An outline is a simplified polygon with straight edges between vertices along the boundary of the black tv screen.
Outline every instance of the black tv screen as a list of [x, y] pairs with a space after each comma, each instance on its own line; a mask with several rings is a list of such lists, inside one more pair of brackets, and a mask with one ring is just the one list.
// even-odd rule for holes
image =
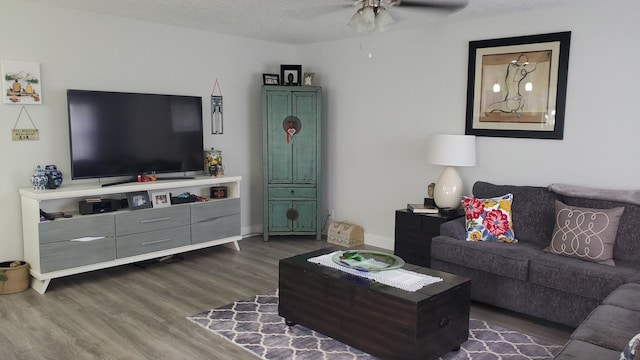
[[109, 177], [157, 173], [172, 173], [203, 170], [203, 135], [202, 98], [194, 96], [165, 95], [78, 90], [67, 90], [68, 111], [71, 154], [71, 170], [73, 179]]

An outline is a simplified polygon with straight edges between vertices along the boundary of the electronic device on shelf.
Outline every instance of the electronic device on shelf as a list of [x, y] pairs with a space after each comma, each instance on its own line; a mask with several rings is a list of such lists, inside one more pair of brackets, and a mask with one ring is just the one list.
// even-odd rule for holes
[[[68, 89], [67, 93], [72, 179], [98, 178], [124, 176], [131, 177], [131, 181], [136, 181], [139, 174], [170, 174], [203, 171], [203, 120], [202, 97], [191, 96], [114, 92]], [[164, 179], [158, 175], [158, 180]]]

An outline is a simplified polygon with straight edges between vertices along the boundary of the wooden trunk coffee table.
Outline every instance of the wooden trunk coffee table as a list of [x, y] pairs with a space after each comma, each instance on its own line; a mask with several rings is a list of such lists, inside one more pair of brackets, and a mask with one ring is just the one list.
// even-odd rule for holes
[[280, 260], [279, 265], [279, 315], [285, 318], [288, 325], [300, 324], [382, 359], [435, 359], [457, 348], [468, 339], [470, 303], [470, 279], [410, 264], [405, 264], [404, 269], [432, 276], [441, 277], [444, 281], [426, 286], [415, 292], [406, 291], [328, 267], [308, 262], [309, 258], [344, 249], [336, 246], [311, 252]]

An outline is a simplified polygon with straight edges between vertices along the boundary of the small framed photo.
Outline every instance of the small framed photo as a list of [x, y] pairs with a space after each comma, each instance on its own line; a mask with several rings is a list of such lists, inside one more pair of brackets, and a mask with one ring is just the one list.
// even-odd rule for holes
[[280, 78], [278, 74], [263, 74], [263, 84], [266, 85], [279, 85], [280, 83]]
[[315, 73], [307, 73], [305, 72], [303, 76], [303, 81], [302, 85], [305, 86], [315, 86]]
[[139, 191], [137, 192], [131, 192], [126, 194], [129, 207], [130, 210], [136, 210], [150, 208], [153, 206], [150, 200], [149, 195], [147, 191]]
[[301, 65], [281, 65], [281, 73], [282, 85], [289, 86], [301, 86]]
[[151, 193], [151, 197], [152, 205], [154, 208], [158, 208], [167, 207], [171, 205], [170, 197], [170, 193], [168, 192], [163, 191], [159, 192], [155, 192]]

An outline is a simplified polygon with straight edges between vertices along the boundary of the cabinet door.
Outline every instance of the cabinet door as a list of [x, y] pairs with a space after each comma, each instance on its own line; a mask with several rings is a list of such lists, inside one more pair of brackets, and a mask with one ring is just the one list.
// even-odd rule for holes
[[[317, 182], [316, 176], [317, 170], [317, 118], [318, 108], [317, 92], [307, 92], [269, 91], [267, 95], [267, 144], [265, 150], [268, 154], [268, 183], [273, 184], [313, 184]], [[285, 118], [292, 116], [298, 119], [297, 131], [292, 135], [287, 133]]]
[[292, 157], [293, 167], [292, 182], [298, 184], [316, 184], [316, 170], [317, 133], [317, 108], [318, 104], [317, 97], [317, 92], [293, 92], [293, 104], [292, 114], [300, 120], [300, 130], [295, 133], [290, 142], [292, 146]]
[[292, 227], [292, 231], [304, 231], [304, 232], [316, 230], [316, 201], [309, 201], [306, 200], [302, 201], [293, 201], [292, 207], [298, 212], [298, 216], [297, 220], [293, 222]]
[[268, 155], [268, 162], [267, 166], [268, 182], [272, 184], [288, 184], [293, 182], [293, 176], [292, 165], [293, 161], [291, 141], [287, 142], [287, 134], [283, 125], [284, 119], [288, 116], [292, 115], [291, 91], [269, 91], [267, 94], [266, 113], [267, 111], [266, 134], [267, 143], [263, 149]]
[[311, 232], [316, 230], [316, 201], [310, 200], [273, 200], [269, 202], [269, 231], [274, 232]]

